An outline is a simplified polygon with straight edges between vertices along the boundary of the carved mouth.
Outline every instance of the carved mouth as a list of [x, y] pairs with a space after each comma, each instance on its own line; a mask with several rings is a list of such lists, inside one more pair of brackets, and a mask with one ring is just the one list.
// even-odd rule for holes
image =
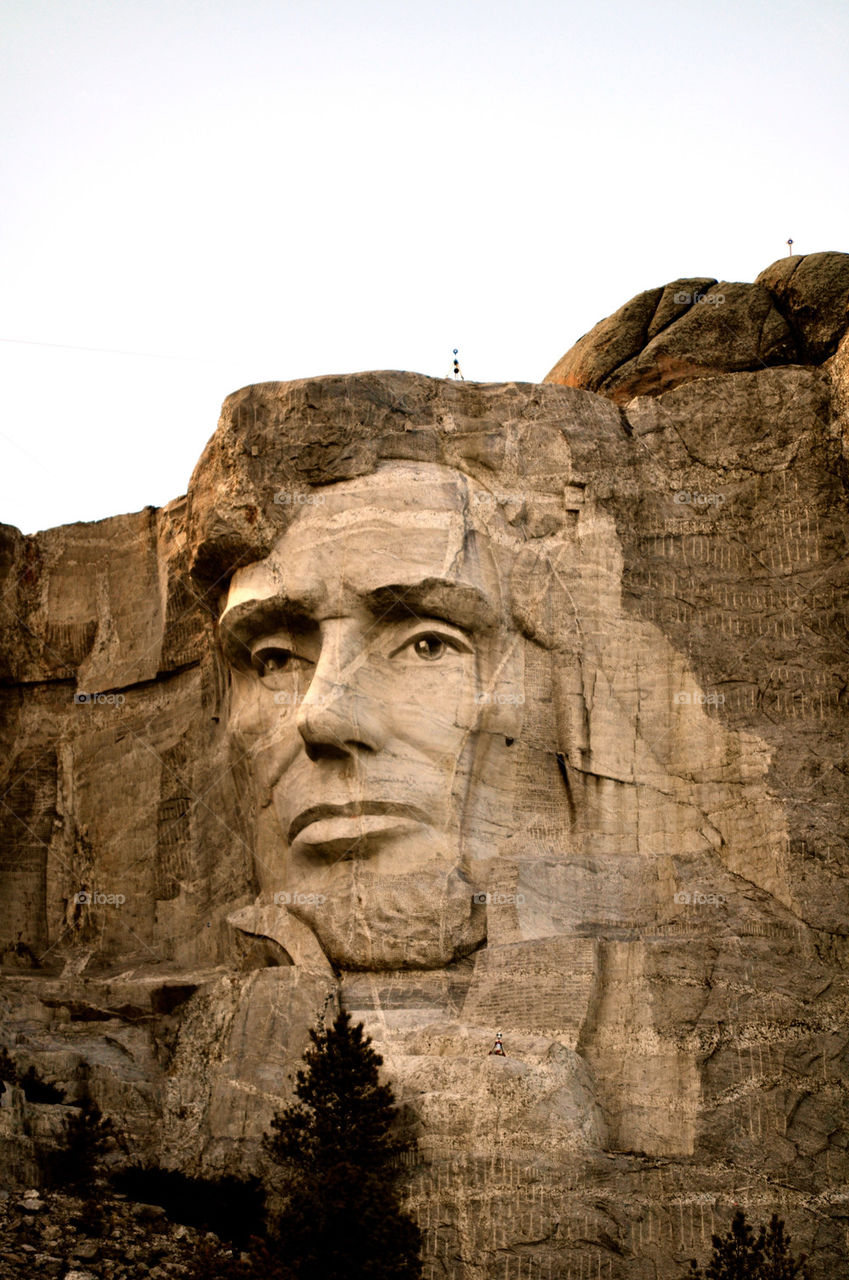
[[323, 804], [309, 807], [297, 815], [290, 824], [287, 835], [289, 844], [292, 844], [299, 834], [313, 823], [330, 819], [346, 819], [364, 816], [395, 816], [411, 819], [418, 823], [429, 825], [429, 817], [424, 811], [413, 805], [389, 802], [371, 801], [355, 801], [339, 805]]

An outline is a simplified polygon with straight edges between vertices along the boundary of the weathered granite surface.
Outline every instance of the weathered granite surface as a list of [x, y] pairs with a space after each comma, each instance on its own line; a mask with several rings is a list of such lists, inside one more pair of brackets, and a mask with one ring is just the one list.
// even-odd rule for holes
[[[24, 536], [5, 526], [2, 545], [2, 1023], [11, 1054], [76, 1095], [86, 1085], [145, 1154], [193, 1172], [257, 1168], [260, 1140], [317, 1017], [344, 1003], [374, 1035], [418, 1146], [403, 1169], [434, 1277], [675, 1277], [740, 1202], [759, 1218], [779, 1207], [819, 1278], [833, 1275], [846, 1246], [849, 897], [846, 785], [846, 434], [849, 381], [845, 255], [822, 254], [775, 264], [752, 286], [680, 281], [636, 299], [560, 361], [577, 386], [458, 383], [391, 371], [249, 387], [229, 397], [185, 497], [162, 509]], [[15, 1177], [30, 1185], [50, 1121], [20, 1099], [0, 1108], [0, 1144]], [[676, 303], [685, 287], [725, 293], [724, 304]], [[508, 1057], [488, 1053], [500, 1029]]]
[[638, 295], [580, 339], [551, 370], [544, 381], [596, 391], [623, 405], [638, 395], [658, 395], [683, 383], [721, 373], [752, 371], [784, 365], [820, 365], [834, 354], [849, 322], [849, 255], [833, 252], [784, 257], [761, 273], [753, 284], [720, 282], [712, 278], [683, 278]]

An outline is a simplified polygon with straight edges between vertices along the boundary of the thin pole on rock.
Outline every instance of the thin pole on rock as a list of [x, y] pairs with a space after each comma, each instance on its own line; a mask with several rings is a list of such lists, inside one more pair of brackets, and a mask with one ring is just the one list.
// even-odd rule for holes
[[460, 368], [458, 357], [458, 350], [456, 347], [453, 351], [453, 367], [447, 376], [455, 379], [465, 380]]

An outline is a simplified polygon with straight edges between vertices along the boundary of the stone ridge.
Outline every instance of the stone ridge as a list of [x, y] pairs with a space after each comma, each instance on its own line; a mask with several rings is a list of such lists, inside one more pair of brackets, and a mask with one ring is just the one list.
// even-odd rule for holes
[[849, 253], [824, 252], [782, 258], [760, 273], [754, 284], [723, 282], [710, 278], [683, 278], [637, 295], [583, 336], [546, 375], [544, 382], [592, 390], [623, 405], [638, 395], [659, 395], [681, 384], [720, 373], [750, 371], [788, 365], [820, 365], [835, 352], [849, 321]]
[[[849, 844], [846, 748], [847, 471], [840, 441], [849, 407], [849, 335], [822, 366], [844, 306], [841, 280], [813, 255], [748, 287], [779, 339], [808, 363], [713, 374], [682, 347], [682, 383], [619, 406], [606, 394], [561, 385], [473, 384], [387, 371], [247, 387], [230, 397], [185, 498], [161, 509], [24, 536], [0, 527], [0, 902], [0, 1038], [20, 1074], [31, 1068], [71, 1099], [88, 1095], [127, 1138], [133, 1157], [194, 1174], [265, 1172], [261, 1143], [274, 1111], [286, 1105], [311, 1025], [344, 1006], [372, 1035], [416, 1146], [399, 1169], [405, 1202], [425, 1233], [425, 1280], [677, 1280], [740, 1206], [757, 1223], [780, 1211], [815, 1280], [843, 1274], [849, 1166], [844, 1112], [849, 1080]], [[333, 972], [309, 924], [291, 912], [279, 819], [261, 792], [257, 766], [298, 704], [226, 661], [217, 619], [229, 573], [308, 521], [346, 511], [338, 496], [399, 461], [408, 475], [435, 463], [455, 473], [457, 547], [496, 547], [517, 662], [484, 708], [469, 833], [479, 839], [487, 944], [440, 967], [340, 965]], [[67, 1280], [59, 1241], [26, 1224], [66, 1208], [21, 1209], [62, 1108], [32, 1102], [14, 1086], [0, 1098], [0, 1155], [9, 1187], [6, 1271]], [[689, 289], [724, 292], [724, 303], [680, 302], [683, 281], [635, 299], [621, 333], [609, 328], [608, 363], [623, 370], [681, 327], [733, 322], [731, 287], [703, 278]], [[382, 940], [420, 939], [428, 906], [426, 865], [394, 898], [361, 877], [357, 912]], [[108, 1242], [75, 1253], [90, 1276], [132, 1280], [153, 1260], [127, 1228], [124, 1265]], [[377, 511], [429, 511], [413, 488], [386, 486]], [[180, 1276], [181, 1253], [149, 1222], [163, 1271]], [[414, 519], [397, 539], [402, 571], [421, 551]], [[436, 691], [440, 734], [463, 727], [444, 693]], [[387, 777], [417, 777], [400, 736]], [[372, 714], [403, 708], [373, 685]], [[663, 374], [648, 362], [643, 387], [663, 388]], [[506, 1057], [490, 1054], [500, 1029]]]
[[[539, 384], [455, 382], [414, 373], [391, 370], [250, 385], [226, 397], [218, 426], [195, 468], [188, 490], [187, 533], [191, 570], [196, 589], [212, 589], [239, 564], [262, 557], [298, 511], [297, 497], [311, 486], [321, 486], [367, 474], [388, 460], [454, 466], [486, 484], [510, 483], [529, 494], [534, 490], [560, 496], [564, 482], [577, 478], [585, 485], [593, 474], [619, 470], [628, 437], [623, 418], [607, 404], [581, 393]], [[567, 473], [574, 460], [576, 476]]]

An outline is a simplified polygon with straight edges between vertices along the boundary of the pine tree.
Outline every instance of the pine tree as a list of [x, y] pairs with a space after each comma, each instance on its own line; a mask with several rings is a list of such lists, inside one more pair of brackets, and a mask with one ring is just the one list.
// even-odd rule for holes
[[274, 1117], [265, 1145], [269, 1154], [289, 1174], [288, 1200], [275, 1233], [278, 1258], [296, 1280], [420, 1280], [420, 1231], [402, 1209], [392, 1159], [404, 1146], [391, 1133], [397, 1114], [391, 1086], [379, 1083], [380, 1058], [360, 1024], [352, 1026], [349, 1014], [342, 1012], [329, 1030], [311, 1030], [303, 1068], [297, 1072], [295, 1090], [298, 1101]]
[[690, 1270], [684, 1280], [807, 1280], [804, 1255], [796, 1261], [789, 1251], [790, 1238], [785, 1234], [783, 1221], [773, 1214], [768, 1229], [761, 1225], [756, 1238], [742, 1210], [735, 1212], [728, 1234], [723, 1237], [712, 1235], [713, 1256], [705, 1269], [700, 1268], [694, 1259], [690, 1264]]
[[762, 1280], [807, 1280], [807, 1270], [805, 1264], [805, 1254], [796, 1261], [788, 1248], [791, 1242], [790, 1237], [786, 1235], [783, 1221], [773, 1214], [765, 1238], [761, 1275]]
[[111, 1121], [103, 1115], [87, 1094], [82, 1100], [77, 1111], [66, 1120], [63, 1147], [53, 1153], [48, 1162], [47, 1174], [49, 1182], [52, 1186], [78, 1194], [84, 1194], [91, 1191], [105, 1152], [114, 1134]]

